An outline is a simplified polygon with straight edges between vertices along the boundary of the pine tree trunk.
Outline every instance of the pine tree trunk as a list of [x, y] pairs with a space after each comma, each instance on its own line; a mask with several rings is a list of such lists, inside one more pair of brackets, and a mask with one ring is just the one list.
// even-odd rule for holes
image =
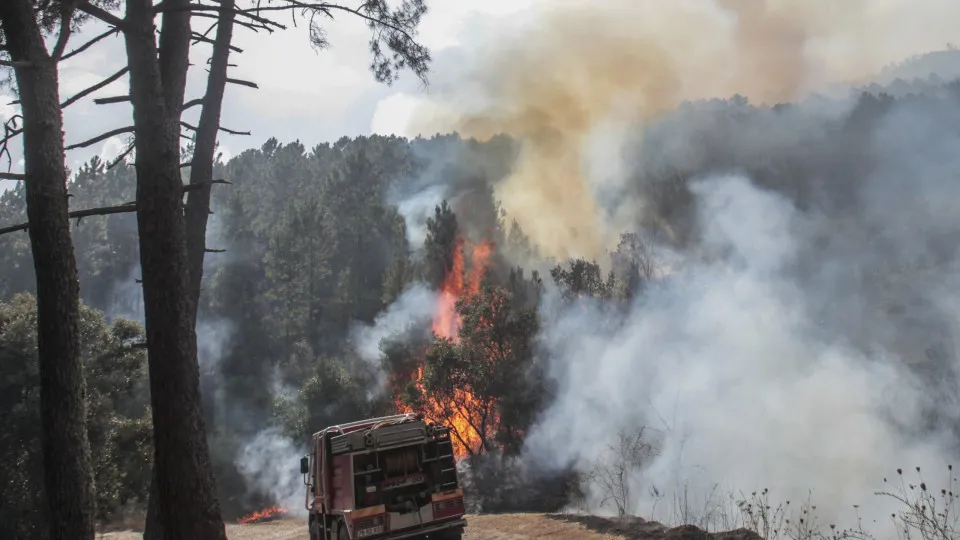
[[144, 532], [142, 536], [142, 540], [164, 540], [165, 536], [162, 522], [160, 516], [160, 501], [159, 492], [156, 474], [156, 467], [154, 463], [151, 473], [151, 478], [150, 489], [148, 495], [148, 506], [146, 515]]
[[86, 423], [79, 329], [79, 287], [75, 257], [70, 234], [61, 111], [60, 106], [57, 65], [49, 56], [30, 0], [2, 0], [0, 4], [0, 19], [7, 49], [14, 61], [29, 64], [15, 67], [16, 79], [21, 99], [27, 210], [30, 237], [36, 275], [37, 307], [37, 328], [40, 382], [41, 441], [44, 469], [44, 483], [49, 509], [50, 540], [93, 539], [95, 532], [95, 498]]
[[221, 11], [211, 58], [206, 90], [196, 137], [196, 145], [191, 164], [190, 184], [207, 184], [199, 189], [190, 190], [187, 197], [186, 213], [187, 247], [190, 272], [190, 295], [194, 302], [193, 315], [195, 319], [198, 310], [206, 246], [205, 238], [210, 207], [210, 183], [213, 179], [214, 156], [221, 115], [222, 105], [226, 85], [234, 16], [234, 0], [224, 0], [220, 3]]
[[[233, 25], [234, 0], [226, 0], [221, 4], [225, 12], [221, 16], [216, 35], [205, 97], [201, 114], [191, 166], [190, 184], [209, 182], [213, 179], [213, 167], [215, 147], [227, 77], [227, 71]], [[192, 326], [196, 328], [196, 322], [206, 246], [205, 239], [210, 203], [210, 186], [190, 191], [187, 197], [185, 216], [186, 239], [189, 274], [189, 295], [192, 302], [191, 310]], [[164, 535], [160, 515], [156, 475], [152, 476], [143, 540], [164, 540]]]
[[[130, 72], [130, 92], [136, 130], [137, 208], [154, 433], [156, 490], [165, 540], [226, 539], [215, 487], [202, 414], [195, 330], [192, 317], [179, 162], [179, 108], [175, 101], [177, 92], [182, 100], [182, 81], [178, 69], [186, 70], [186, 49], [182, 45], [184, 26], [167, 28], [168, 20], [165, 14], [161, 50], [177, 55], [158, 60], [154, 29], [152, 3], [148, 0], [128, 0], [126, 7], [127, 28], [125, 34]], [[189, 21], [187, 17], [185, 39], [189, 44]]]

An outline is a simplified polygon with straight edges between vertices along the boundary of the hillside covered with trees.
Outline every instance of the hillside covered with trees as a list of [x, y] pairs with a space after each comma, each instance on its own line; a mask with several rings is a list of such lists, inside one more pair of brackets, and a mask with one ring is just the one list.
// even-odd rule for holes
[[[616, 334], [637, 318], [656, 317], [664, 292], [699, 269], [750, 264], [752, 255], [731, 244], [720, 250], [708, 240], [718, 227], [697, 210], [704, 186], [720, 175], [740, 174], [763, 192], [776, 194], [800, 217], [794, 256], [772, 272], [809, 292], [807, 309], [822, 323], [816, 333], [838, 336], [863, 355], [878, 345], [898, 353], [935, 401], [921, 404], [925, 426], [901, 426], [916, 433], [956, 434], [951, 318], [930, 295], [952, 275], [960, 219], [942, 207], [929, 206], [958, 194], [946, 177], [956, 172], [956, 158], [938, 161], [956, 140], [940, 138], [960, 119], [960, 93], [954, 83], [927, 95], [892, 96], [864, 94], [848, 103], [815, 101], [758, 108], [742, 98], [685, 104], [651, 125], [629, 154], [636, 158], [621, 197], [643, 202], [644, 210], [603, 260], [548, 260], [494, 197], [494, 187], [510, 174], [520, 144], [504, 135], [483, 142], [447, 135], [424, 139], [372, 136], [315, 145], [272, 140], [215, 165], [214, 176], [230, 182], [214, 189], [198, 324], [203, 409], [220, 502], [227, 520], [301, 495], [295, 462], [309, 434], [330, 424], [401, 410], [417, 411], [455, 426], [459, 452], [472, 467], [478, 503], [483, 509], [557, 510], [603, 488], [619, 493], [604, 500], [630, 513], [638, 497], [598, 480], [598, 469], [579, 458], [540, 460], [530, 449], [540, 445], [553, 410], [572, 396], [554, 349], [564, 313], [590, 309], [599, 328], [579, 330]], [[105, 524], [145, 510], [150, 481], [150, 404], [143, 337], [136, 219], [131, 213], [77, 219], [72, 227], [82, 298], [81, 336], [99, 520]], [[0, 339], [2, 463], [13, 464], [0, 470], [0, 536], [41, 537], [44, 519], [37, 405], [34, 279], [26, 233], [0, 235]], [[96, 158], [72, 174], [70, 208], [111, 207], [135, 199], [135, 171], [126, 161], [112, 167]], [[23, 185], [0, 195], [0, 228], [26, 221]], [[524, 486], [502, 481], [507, 467], [524, 465]], [[626, 466], [642, 469], [652, 458], [633, 447]], [[923, 248], [905, 250], [904, 238], [927, 238]], [[658, 453], [657, 439], [644, 439], [643, 452]], [[872, 325], [893, 329], [879, 343]]]

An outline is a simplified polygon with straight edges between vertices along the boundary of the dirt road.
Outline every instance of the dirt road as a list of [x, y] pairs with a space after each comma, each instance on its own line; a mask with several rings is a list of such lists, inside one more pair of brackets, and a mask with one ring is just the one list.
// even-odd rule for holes
[[[468, 516], [468, 525], [464, 540], [520, 540], [546, 538], [561, 540], [603, 540], [621, 537], [589, 531], [585, 525], [548, 516], [535, 514], [510, 514], [506, 515], [492, 515]], [[245, 525], [227, 525], [227, 532], [229, 540], [308, 540], [305, 520], [283, 519], [265, 523]], [[132, 532], [108, 533], [97, 537], [105, 540], [141, 540], [141, 534]]]
[[[708, 534], [692, 527], [681, 527], [670, 529], [658, 524], [634, 518], [627, 521], [618, 521], [591, 516], [528, 514], [500, 514], [496, 515], [471, 515], [467, 517], [468, 525], [464, 540], [526, 540], [530, 539], [585, 540], [639, 539], [648, 540], [760, 540], [758, 536], [745, 531], [735, 531], [727, 533]], [[305, 520], [283, 519], [265, 523], [244, 525], [226, 525], [229, 540], [308, 540]], [[98, 540], [141, 540], [141, 534], [132, 532], [99, 534]]]

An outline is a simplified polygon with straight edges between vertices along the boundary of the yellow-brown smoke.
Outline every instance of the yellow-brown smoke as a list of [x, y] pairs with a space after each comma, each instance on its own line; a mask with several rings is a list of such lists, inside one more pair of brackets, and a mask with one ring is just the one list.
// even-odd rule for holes
[[482, 105], [465, 98], [477, 88], [466, 84], [444, 100], [445, 122], [423, 110], [420, 133], [455, 130], [464, 136], [482, 139], [504, 132], [523, 139], [523, 151], [513, 174], [496, 188], [507, 213], [518, 221], [546, 255], [598, 257], [614, 240], [622, 224], [612, 223], [600, 210], [593, 187], [597, 181], [584, 172], [584, 142], [603, 121], [634, 125], [675, 107], [683, 100], [744, 94], [754, 102], [774, 103], [796, 99], [828, 82], [846, 80], [876, 72], [882, 65], [912, 53], [943, 47], [953, 29], [946, 21], [960, 21], [960, 1], [932, 0], [549, 0], [531, 17], [485, 42], [470, 79], [479, 84]]

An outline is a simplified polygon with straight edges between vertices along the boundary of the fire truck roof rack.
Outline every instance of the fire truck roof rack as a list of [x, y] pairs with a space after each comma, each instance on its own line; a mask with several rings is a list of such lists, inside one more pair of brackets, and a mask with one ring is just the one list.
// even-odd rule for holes
[[393, 415], [357, 421], [328, 427], [318, 433], [318, 435], [322, 435], [327, 432], [334, 431], [345, 433], [349, 431], [353, 431], [357, 428], [377, 425], [383, 423], [391, 423], [412, 420], [418, 420], [422, 419], [420, 415], [413, 413], [406, 413], [404, 414]]

